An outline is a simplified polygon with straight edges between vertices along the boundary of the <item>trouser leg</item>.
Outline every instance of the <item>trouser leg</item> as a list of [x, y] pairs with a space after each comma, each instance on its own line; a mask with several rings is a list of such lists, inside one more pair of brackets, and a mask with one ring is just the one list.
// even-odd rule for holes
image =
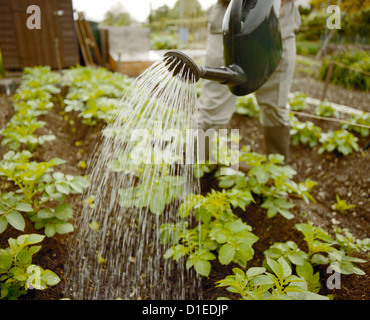
[[[202, 79], [202, 91], [199, 98], [198, 121], [198, 129], [202, 129], [208, 138], [204, 139], [201, 137], [198, 142], [198, 146], [200, 161], [209, 160], [210, 147], [208, 141], [212, 141], [213, 138], [216, 131], [229, 122], [235, 111], [236, 97], [229, 90], [227, 86], [214, 81], [206, 80]], [[220, 67], [224, 65], [223, 48], [223, 38], [222, 34], [209, 34], [206, 53], [205, 65], [212, 67]]]
[[[236, 98], [230, 91], [227, 86], [214, 81], [202, 79], [202, 91], [199, 99], [198, 128], [205, 129], [213, 128], [227, 124], [233, 116], [235, 110]], [[205, 64], [206, 66], [215, 67], [219, 67], [224, 66], [223, 47], [223, 38], [222, 34], [209, 34], [207, 45]]]
[[290, 132], [289, 109], [288, 97], [293, 79], [295, 66], [296, 54], [296, 47], [295, 38], [291, 37], [283, 41], [283, 52], [281, 61], [277, 69], [269, 79], [256, 93], [256, 97], [261, 109], [261, 120], [264, 131], [266, 154], [278, 153], [284, 156], [287, 163], [289, 159]]
[[289, 162], [290, 154], [290, 126], [272, 126], [270, 127], [263, 127], [264, 139], [265, 144], [266, 154], [279, 154], [284, 156], [284, 161], [286, 164]]

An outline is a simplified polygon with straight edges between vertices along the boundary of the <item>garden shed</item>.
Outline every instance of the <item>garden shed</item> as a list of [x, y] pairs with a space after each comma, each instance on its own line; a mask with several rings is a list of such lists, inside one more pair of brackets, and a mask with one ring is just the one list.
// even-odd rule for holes
[[[0, 48], [2, 53], [4, 66], [5, 70], [14, 70], [41, 65], [48, 65], [55, 69], [67, 68], [80, 62], [78, 43], [74, 24], [73, 13], [72, 0], [0, 0]], [[27, 9], [31, 6], [36, 6], [39, 8], [40, 28], [29, 28], [26, 21], [32, 16], [33, 12], [29, 9], [27, 14]]]

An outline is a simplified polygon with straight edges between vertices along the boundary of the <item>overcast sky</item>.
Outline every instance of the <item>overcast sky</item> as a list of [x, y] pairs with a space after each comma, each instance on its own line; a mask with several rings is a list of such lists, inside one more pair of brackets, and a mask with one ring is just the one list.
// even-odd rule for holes
[[[87, 18], [95, 21], [99, 21], [103, 20], [104, 14], [113, 6], [120, 2], [124, 6], [135, 19], [141, 22], [146, 21], [150, 11], [150, 5], [154, 10], [165, 4], [172, 8], [176, 1], [177, 0], [73, 0], [73, 5], [76, 10], [84, 12]], [[208, 9], [209, 7], [217, 2], [217, 0], [198, 0], [201, 5], [204, 9]], [[303, 2], [309, 2], [309, 0], [298, 0], [298, 3]]]
[[[118, 3], [121, 3], [134, 18], [139, 21], [142, 22], [146, 21], [150, 11], [150, 5], [154, 10], [165, 4], [172, 8], [176, 1], [177, 0], [102, 0], [73, 0], [73, 5], [76, 10], [85, 12], [87, 18], [94, 20], [99, 21], [103, 20], [104, 14], [113, 6]], [[217, 2], [217, 0], [198, 0], [204, 9], [208, 8], [213, 4]]]

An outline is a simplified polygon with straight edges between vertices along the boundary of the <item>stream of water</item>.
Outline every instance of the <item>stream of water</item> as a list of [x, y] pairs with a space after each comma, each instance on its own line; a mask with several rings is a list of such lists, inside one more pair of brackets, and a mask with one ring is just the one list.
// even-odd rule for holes
[[177, 209], [188, 193], [199, 193], [199, 181], [193, 177], [193, 164], [185, 159], [192, 159], [194, 138], [190, 133], [194, 133], [197, 125], [197, 97], [195, 81], [190, 74], [183, 78], [168, 71], [165, 60], [161, 60], [148, 69], [134, 81], [123, 97], [114, 115], [103, 131], [103, 136], [90, 160], [88, 173], [91, 186], [84, 194], [84, 198], [90, 198], [90, 203], [84, 203], [83, 209], [75, 219], [75, 231], [70, 238], [70, 251], [65, 273], [66, 278], [65, 297], [82, 300], [103, 299], [201, 299], [200, 280], [194, 271], [186, 270], [184, 261], [175, 262], [171, 259], [164, 259], [163, 254], [168, 248], [160, 242], [160, 226], [164, 223], [176, 223], [178, 219], [176, 215]]

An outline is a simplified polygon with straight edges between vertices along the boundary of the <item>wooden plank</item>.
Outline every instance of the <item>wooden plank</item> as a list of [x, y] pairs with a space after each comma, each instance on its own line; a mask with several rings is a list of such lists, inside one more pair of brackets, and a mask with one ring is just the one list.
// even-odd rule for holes
[[17, 42], [16, 35], [14, 29], [14, 24], [12, 12], [12, 0], [0, 0], [0, 45], [2, 53], [3, 60], [3, 64], [5, 69], [20, 69], [20, 64], [17, 47]]
[[[43, 12], [42, 1], [40, 0], [32, 1], [34, 0], [19, 1], [21, 2], [25, 2], [24, 8], [23, 6], [24, 13], [22, 13], [23, 21], [23, 29], [26, 36], [25, 38], [27, 50], [27, 58], [29, 62], [23, 66], [37, 66], [42, 65], [42, 57], [39, 53], [42, 45], [42, 41], [41, 38], [45, 30], [45, 26], [42, 25], [44, 18]], [[37, 5], [41, 8], [41, 30], [37, 29], [29, 30], [27, 27], [26, 22], [30, 15], [31, 14], [27, 14], [27, 7], [31, 5]]]
[[57, 0], [58, 10], [63, 10], [64, 14], [60, 17], [59, 21], [60, 25], [60, 37], [62, 46], [61, 49], [63, 60], [63, 67], [69, 67], [73, 65], [79, 64], [80, 60], [78, 48], [78, 42], [74, 25], [73, 13], [72, 0]]
[[47, 0], [43, 0], [45, 1], [45, 6], [48, 13], [47, 16], [48, 32], [47, 36], [48, 46], [48, 50], [49, 54], [48, 59], [50, 59], [50, 64], [54, 69], [58, 68], [57, 55], [55, 44], [55, 39], [60, 37], [59, 36], [60, 32], [58, 28], [59, 26], [58, 20], [58, 16], [55, 15], [54, 12], [57, 11], [57, 6], [56, 6], [54, 1]]
[[83, 37], [78, 21], [76, 19], [75, 24], [76, 32], [80, 48], [83, 59], [86, 65], [90, 65], [88, 54], [86, 49]]
[[102, 52], [102, 58], [104, 68], [109, 66], [109, 34], [107, 29], [101, 29], [100, 32], [100, 36]]
[[103, 65], [102, 61], [102, 58], [98, 47], [94, 36], [92, 32], [91, 28], [89, 24], [84, 17], [85, 16], [82, 16], [83, 20], [84, 27], [85, 27], [88, 38], [90, 41], [90, 45], [94, 51], [95, 57], [97, 59], [97, 63], [100, 67], [101, 66]]
[[17, 45], [12, 42], [11, 43], [9, 39], [8, 41], [10, 42], [2, 42], [1, 44], [1, 48], [3, 52], [6, 51], [12, 51], [17, 52]]
[[[23, 68], [24, 65], [26, 65], [27, 53], [26, 43], [25, 36], [23, 28], [24, 20], [24, 18], [26, 18], [25, 14], [20, 11], [13, 10], [12, 13], [14, 24], [14, 28], [16, 35], [17, 40], [17, 44], [20, 68]], [[18, 8], [19, 4], [19, 0], [14, 0], [13, 3], [13, 8]]]
[[52, 48], [53, 48], [53, 53], [52, 58], [55, 63], [54, 69], [55, 68], [61, 71], [63, 63], [62, 60], [63, 60], [62, 53], [62, 47], [63, 45], [61, 39], [60, 17], [58, 14], [58, 5], [57, 0], [51, 0], [53, 1], [48, 0], [49, 12], [50, 23], [52, 23], [53, 27], [53, 33], [49, 35]]
[[23, 67], [39, 65], [37, 58], [37, 52], [39, 49], [40, 44], [35, 43], [35, 38], [41, 35], [42, 30], [35, 29], [31, 30], [28, 29], [26, 23], [29, 16], [26, 11], [28, 6], [34, 4], [40, 6], [40, 0], [29, 1], [29, 0], [21, 1], [23, 0], [13, 0], [13, 14], [15, 26], [15, 30], [17, 37], [17, 43], [20, 62], [20, 67], [23, 68]]
[[334, 68], [335, 65], [332, 61], [329, 65], [326, 76], [325, 81], [325, 83], [321, 98], [321, 102], [322, 100], [323, 102], [326, 97], [328, 88], [329, 88], [329, 84], [330, 84]]
[[2, 31], [0, 37], [4, 39], [5, 40], [11, 40], [11, 42], [16, 43], [14, 40], [15, 35], [16, 35], [14, 31], [14, 30], [7, 29], [7, 26], [3, 26], [5, 27], [1, 27]]
[[[58, 61], [61, 60], [63, 66], [68, 67], [79, 62], [79, 58], [76, 34], [74, 28], [72, 0], [0, 0], [0, 45], [2, 49], [5, 69], [10, 65], [14, 68], [17, 60], [18, 62], [17, 68], [28, 66], [43, 65], [49, 65], [54, 68], [58, 68]], [[41, 30], [29, 30], [25, 24], [29, 16], [26, 11], [29, 5], [38, 5], [42, 11], [41, 20]], [[57, 58], [56, 45], [56, 41], [59, 41], [59, 53], [60, 59]], [[63, 10], [65, 15], [59, 16], [54, 14], [59, 10]]]
[[1, 24], [3, 22], [9, 23], [8, 22], [12, 21], [11, 12], [3, 12], [5, 11], [3, 6], [1, 7], [0, 8], [1, 11], [0, 16], [0, 20]]
[[93, 66], [94, 62], [90, 48], [90, 45], [88, 35], [86, 30], [85, 27], [83, 15], [82, 13], [78, 13], [78, 15], [79, 19], [77, 20], [84, 43], [84, 47], [85, 46], [89, 64]]

